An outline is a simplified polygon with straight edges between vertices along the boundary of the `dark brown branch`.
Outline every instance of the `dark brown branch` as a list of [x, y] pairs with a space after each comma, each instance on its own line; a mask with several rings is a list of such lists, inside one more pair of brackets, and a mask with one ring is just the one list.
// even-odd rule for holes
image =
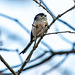
[[14, 75], [16, 75], [16, 73], [8, 64], [0, 54], [0, 59], [6, 66]]
[[48, 28], [49, 29], [54, 22], [59, 18], [68, 12], [74, 9], [75, 7], [74, 5], [73, 7], [72, 7], [66, 11], [56, 17], [51, 23]]
[[51, 15], [54, 20], [55, 18], [52, 13], [51, 13], [42, 5], [41, 4], [41, 3], [36, 0], [32, 0], [35, 1], [38, 5], [39, 3], [39, 7], [40, 6], [45, 10]]
[[[50, 60], [53, 56], [57, 55], [68, 54], [75, 53], [75, 50], [68, 51], [64, 50], [66, 51], [63, 50], [58, 52], [54, 52], [51, 54], [52, 55], [48, 57], [42, 61], [36, 64], [31, 66], [24, 69], [23, 70], [23, 71], [33, 68], [42, 64]], [[49, 50], [49, 52], [50, 52], [50, 51]]]
[[36, 46], [35, 44], [33, 48], [31, 51], [23, 64], [18, 72], [18, 75], [22, 72], [23, 69], [30, 60], [31, 57], [34, 51], [38, 46], [40, 42], [43, 37], [41, 37], [37, 43], [36, 42]]
[[71, 53], [75, 53], [75, 50], [71, 50], [73, 51], [67, 51], [55, 52], [52, 54], [56, 55], [59, 54], [57, 55], [67, 54]]
[[[44, 35], [41, 37], [40, 38], [36, 44], [37, 45], [34, 45], [33, 49], [31, 51], [23, 64], [18, 72], [18, 75], [22, 72], [23, 69], [30, 60], [31, 57], [33, 53], [38, 46], [41, 40], [43, 39]], [[63, 13], [59, 15], [55, 18], [53, 18], [53, 20], [49, 26], [48, 25], [48, 29], [43, 32], [43, 33], [49, 29], [56, 20], [66, 13], [70, 11], [75, 8], [75, 6], [71, 8]], [[44, 9], [48, 12], [45, 7], [40, 4], [42, 3], [40, 3], [36, 0], [32, 0], [34, 1], [39, 4], [39, 5], [43, 7], [43, 9]], [[52, 56], [56, 55], [57, 53], [53, 53]], [[63, 53], [58, 53], [58, 54], [62, 54]], [[50, 14], [52, 17], [51, 13]]]
[[75, 7], [75, 5], [63, 13], [59, 15], [60, 17], [70, 11], [74, 9]]
[[22, 70], [24, 71], [31, 68], [38, 66], [46, 62], [51, 59], [54, 55], [52, 55], [50, 56], [39, 63], [36, 64], [24, 69]]
[[[33, 49], [31, 51], [23, 64], [18, 72], [18, 75], [22, 72], [23, 69], [30, 60], [31, 57], [33, 53], [36, 49], [38, 46], [40, 42], [43, 38], [43, 36], [41, 36], [37, 43], [34, 43]], [[44, 30], [43, 33], [44, 35], [44, 32], [47, 30]]]
[[69, 31], [63, 31], [59, 32], [49, 33], [43, 34], [46, 35], [54, 34], [65, 33], [71, 33], [75, 34], [75, 32]]

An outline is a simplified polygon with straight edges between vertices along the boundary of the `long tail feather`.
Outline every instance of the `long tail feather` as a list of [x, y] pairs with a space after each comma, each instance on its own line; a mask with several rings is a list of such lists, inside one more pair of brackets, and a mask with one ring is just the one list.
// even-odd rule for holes
[[34, 41], [30, 41], [23, 51], [19, 53], [22, 54], [23, 53], [24, 54], [31, 45], [33, 42]]

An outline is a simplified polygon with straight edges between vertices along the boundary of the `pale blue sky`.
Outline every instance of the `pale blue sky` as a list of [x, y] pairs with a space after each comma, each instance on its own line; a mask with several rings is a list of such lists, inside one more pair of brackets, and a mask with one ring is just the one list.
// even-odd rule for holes
[[[49, 25], [52, 20], [51, 16], [43, 9], [41, 7], [31, 0], [0, 0], [0, 13], [7, 15], [15, 19], [18, 19], [29, 31], [30, 33], [32, 26], [32, 25], [35, 15], [42, 12], [46, 14], [47, 14]], [[19, 49], [20, 53], [23, 50], [28, 43], [30, 39], [30, 35], [15, 22], [11, 20], [5, 18], [1, 16], [0, 17], [0, 28], [2, 32], [2, 34], [1, 38], [3, 42], [3, 46], [1, 46], [2, 48], [13, 49]], [[72, 43], [75, 42], [75, 35], [73, 34], [63, 34], [64, 37], [70, 41], [70, 43], [63, 41], [60, 36], [56, 35], [52, 35], [46, 36], [44, 37], [43, 41], [47, 43], [52, 49], [56, 51], [61, 50], [70, 50], [72, 47]], [[56, 17], [59, 14], [63, 13], [65, 11], [74, 5], [73, 0], [43, 0], [55, 15]], [[43, 65], [32, 69], [27, 71], [24, 72], [26, 73], [22, 73], [22, 75], [26, 74], [27, 75], [42, 75], [43, 72], [46, 71], [55, 64], [59, 62], [59, 60], [63, 59], [65, 57], [63, 56], [56, 56], [52, 61], [48, 61], [46, 65], [46, 63]], [[53, 75], [57, 74], [58, 75], [62, 75], [62, 73], [61, 69], [59, 73], [59, 69], [62, 68], [67, 68], [72, 71], [73, 74], [71, 75], [75, 75], [75, 55], [69, 55], [68, 59], [65, 62], [60, 68], [55, 70], [56, 71], [51, 71], [53, 72], [46, 74], [49, 75]], [[11, 53], [7, 52], [2, 52], [1, 50], [0, 54], [4, 57], [6, 61], [8, 61], [9, 64], [13, 66], [13, 65], [20, 64], [21, 62], [18, 57], [17, 54], [18, 53], [9, 52]], [[74, 9], [63, 16], [60, 18], [67, 22], [72, 26], [75, 28], [75, 9]], [[60, 31], [74, 31], [60, 22], [58, 21], [56, 21], [52, 26], [48, 32], [55, 32], [55, 28], [56, 26], [59, 30]], [[36, 51], [34, 53], [32, 57], [32, 59], [36, 57], [34, 56], [37, 56], [43, 52], [39, 50], [40, 48], [41, 47], [48, 50], [46, 47], [41, 44], [40, 44]], [[29, 54], [28, 53], [31, 51], [29, 51], [23, 55], [22, 56], [22, 57], [25, 61], [25, 57]], [[0, 61], [0, 69], [3, 69], [5, 66]], [[36, 63], [34, 62], [30, 64], [26, 64], [28, 65], [26, 67], [30, 65]], [[40, 62], [38, 61], [43, 60], [43, 58], [42, 58], [39, 60], [35, 62]], [[52, 62], [55, 62], [56, 60], [56, 63], [52, 64]], [[13, 36], [15, 36], [14, 40], [13, 37]], [[13, 61], [17, 61], [18, 62], [13, 62]], [[18, 68], [14, 69], [17, 70], [18, 70]], [[31, 45], [30, 50], [32, 47]], [[48, 56], [47, 54], [45, 57]], [[41, 69], [44, 68], [44, 70]], [[8, 72], [7, 70], [6, 72]]]

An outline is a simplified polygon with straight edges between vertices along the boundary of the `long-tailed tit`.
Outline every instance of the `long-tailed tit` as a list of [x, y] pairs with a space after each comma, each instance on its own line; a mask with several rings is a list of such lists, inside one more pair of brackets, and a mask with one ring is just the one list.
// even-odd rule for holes
[[20, 54], [23, 53], [24, 54], [33, 42], [34, 40], [36, 43], [37, 38], [42, 36], [45, 32], [44, 32], [47, 28], [48, 24], [47, 20], [47, 16], [43, 13], [40, 13], [36, 15], [34, 19], [34, 21], [32, 25], [31, 36], [30, 42], [28, 44], [22, 52], [20, 52]]

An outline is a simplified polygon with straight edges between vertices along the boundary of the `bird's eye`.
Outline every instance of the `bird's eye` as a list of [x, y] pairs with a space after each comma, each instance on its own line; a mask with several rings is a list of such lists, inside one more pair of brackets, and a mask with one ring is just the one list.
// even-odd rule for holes
[[41, 16], [42, 18], [42, 15]]
[[44, 15], [45, 17], [47, 16], [45, 15]]

